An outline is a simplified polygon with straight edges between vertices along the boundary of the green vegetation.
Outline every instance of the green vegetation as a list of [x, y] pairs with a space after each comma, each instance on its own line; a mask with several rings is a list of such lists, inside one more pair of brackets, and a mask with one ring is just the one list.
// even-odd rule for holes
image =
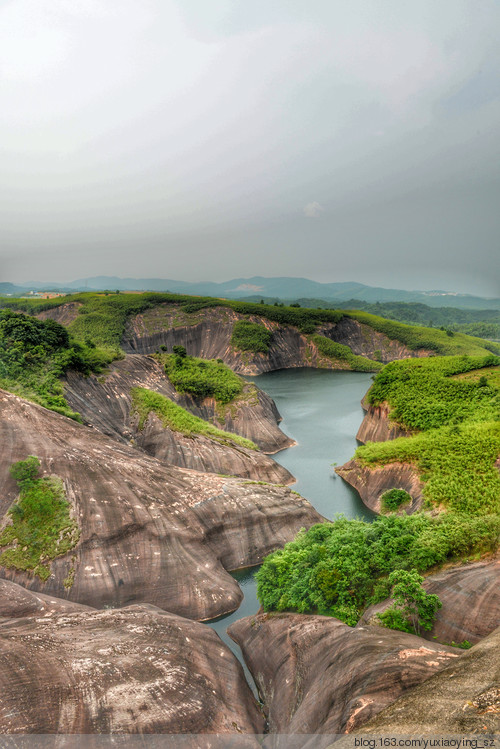
[[288, 610], [334, 616], [353, 626], [367, 605], [379, 602], [389, 596], [391, 585], [388, 575], [396, 569], [424, 571], [437, 564], [463, 557], [473, 552], [496, 550], [500, 535], [500, 516], [471, 517], [452, 513], [443, 513], [435, 517], [420, 512], [409, 516], [392, 514], [378, 517], [372, 524], [362, 520], [350, 520], [340, 517], [335, 522], [315, 525], [307, 531], [301, 531], [293, 542], [266, 557], [257, 575], [259, 600], [266, 611], [283, 611]]
[[231, 339], [231, 345], [235, 348], [241, 351], [250, 351], [256, 353], [268, 354], [272, 333], [263, 325], [243, 320], [235, 323]]
[[319, 352], [324, 356], [333, 361], [345, 362], [351, 370], [358, 371], [372, 372], [380, 370], [383, 365], [378, 362], [370, 360], [362, 356], [355, 355], [347, 345], [340, 344], [320, 335], [313, 335], [310, 339], [316, 346]]
[[80, 303], [79, 316], [68, 328], [74, 337], [81, 341], [89, 340], [116, 356], [120, 356], [120, 345], [128, 318], [162, 304], [175, 306], [188, 315], [196, 314], [204, 309], [216, 307], [228, 308], [242, 315], [259, 316], [282, 325], [296, 326], [304, 334], [313, 334], [321, 323], [337, 323], [345, 316], [355, 319], [403, 343], [413, 350], [424, 348], [443, 355], [461, 354], [484, 355], [489, 351], [500, 354], [500, 344], [475, 338], [458, 333], [452, 337], [448, 336], [445, 330], [421, 327], [400, 323], [361, 311], [344, 312], [337, 309], [308, 308], [246, 302], [164, 293], [122, 294], [82, 293], [52, 300], [0, 298], [0, 307], [26, 311], [31, 314], [72, 302]]
[[385, 627], [415, 634], [420, 635], [422, 630], [431, 631], [437, 612], [442, 606], [441, 602], [437, 595], [427, 593], [422, 585], [424, 578], [420, 576], [416, 570], [397, 569], [390, 574], [388, 580], [392, 587], [391, 594], [394, 604], [382, 613], [378, 614], [379, 619]]
[[143, 388], [136, 387], [131, 390], [132, 400], [132, 410], [139, 415], [139, 429], [142, 429], [150, 413], [155, 413], [160, 419], [165, 427], [189, 437], [196, 435], [203, 435], [222, 444], [237, 445], [248, 449], [257, 450], [257, 446], [249, 440], [228, 432], [223, 431], [206, 421], [193, 415], [166, 397], [156, 392]]
[[55, 477], [38, 478], [40, 460], [34, 456], [29, 456], [26, 460], [15, 463], [11, 466], [10, 472], [17, 481], [20, 491], [18, 502], [12, 506], [9, 512], [11, 524], [6, 526], [0, 534], [0, 548], [8, 547], [0, 556], [0, 566], [31, 572], [45, 580], [50, 576], [50, 562], [57, 557], [65, 554], [77, 544], [79, 537], [79, 528], [70, 515], [70, 506], [65, 497], [62, 481]]
[[396, 511], [403, 505], [410, 503], [412, 499], [410, 494], [404, 490], [400, 489], [392, 489], [383, 493], [381, 497], [381, 506], [383, 511], [390, 512]]
[[[412, 437], [402, 437], [392, 441], [363, 445], [356, 452], [356, 458], [366, 464], [382, 465], [393, 462], [412, 463], [418, 468], [425, 483], [424, 495], [429, 504], [471, 514], [500, 511], [500, 474], [495, 466], [500, 450], [500, 389], [477, 376], [477, 371], [484, 367], [488, 372], [500, 362], [495, 356], [401, 360], [388, 364], [377, 376], [368, 397], [369, 402], [375, 406], [386, 400], [391, 406], [390, 417], [407, 427], [422, 430]], [[458, 379], [452, 376], [470, 371], [476, 372], [474, 379]]]
[[394, 340], [398, 340], [412, 350], [425, 349], [440, 355], [454, 355], [463, 354], [475, 356], [485, 355], [489, 352], [500, 355], [500, 344], [476, 338], [459, 333], [452, 336], [448, 335], [446, 330], [409, 325], [386, 319], [361, 311], [350, 311], [345, 313], [348, 317], [355, 319]]
[[178, 392], [187, 392], [198, 398], [213, 397], [218, 403], [227, 404], [242, 393], [244, 381], [223, 363], [215, 360], [207, 360], [175, 353], [168, 355], [160, 354], [155, 356], [164, 364], [166, 374]]
[[80, 343], [72, 339], [64, 327], [51, 319], [43, 321], [26, 315], [8, 310], [0, 310], [0, 387], [33, 401], [45, 407], [78, 420], [78, 415], [70, 410], [66, 402], [60, 377], [69, 370], [75, 370], [87, 375], [92, 371], [99, 372], [109, 361], [109, 356], [94, 346]]

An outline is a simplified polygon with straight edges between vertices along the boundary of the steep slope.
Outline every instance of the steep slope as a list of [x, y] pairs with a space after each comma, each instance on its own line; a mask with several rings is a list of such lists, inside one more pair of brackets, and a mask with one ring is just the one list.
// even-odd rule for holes
[[[175, 345], [184, 345], [189, 355], [207, 358], [220, 358], [235, 371], [243, 374], [252, 375], [285, 368], [306, 367], [319, 367], [337, 369], [350, 369], [349, 365], [340, 359], [332, 359], [322, 354], [309, 336], [293, 326], [280, 324], [257, 314], [245, 315], [226, 307], [209, 307], [190, 313], [185, 312], [181, 307], [170, 304], [160, 304], [129, 319], [125, 328], [122, 346], [127, 353], [152, 353], [164, 344], [170, 350]], [[405, 345], [355, 320], [345, 317], [338, 322], [322, 324], [318, 329], [319, 334], [337, 343], [348, 346], [354, 355], [389, 361], [399, 358], [427, 355], [426, 351], [412, 351]], [[255, 353], [251, 351], [239, 351], [230, 343], [235, 322], [247, 320], [266, 327], [272, 334], [268, 353]]]
[[43, 473], [60, 477], [80, 531], [78, 543], [71, 552], [52, 561], [51, 576], [45, 582], [22, 571], [0, 567], [0, 575], [34, 590], [94, 606], [122, 606], [134, 601], [150, 603], [191, 618], [206, 619], [236, 609], [243, 597], [238, 585], [226, 571], [259, 563], [266, 554], [292, 539], [301, 527], [307, 527], [322, 519], [308, 502], [286, 488], [233, 479], [168, 466], [59, 415], [0, 390], [0, 438], [3, 449], [0, 459], [0, 515], [8, 521], [7, 511], [17, 497], [18, 491], [8, 469], [13, 463], [34, 454], [40, 458]]
[[165, 426], [152, 413], [143, 428], [139, 429], [137, 415], [133, 413], [131, 392], [134, 387], [141, 387], [161, 394], [197, 416], [211, 422], [220, 429], [231, 432], [250, 440], [266, 451], [272, 452], [293, 444], [279, 428], [277, 422], [279, 417], [271, 398], [247, 383], [241, 396], [220, 410], [213, 398], [196, 399], [187, 393], [178, 393], [166, 376], [160, 363], [151, 357], [130, 355], [111, 365], [106, 376], [90, 376], [85, 378], [73, 372], [68, 373], [65, 383], [65, 396], [70, 407], [81, 415], [84, 423], [125, 444], [131, 444], [170, 464], [193, 469], [279, 483], [291, 483], [294, 479], [286, 470], [262, 453], [228, 441], [223, 442], [200, 435], [186, 436]]
[[455, 649], [427, 642], [413, 635], [370, 627], [353, 629], [334, 618], [291, 614], [263, 614], [238, 620], [229, 629], [229, 633], [242, 649], [245, 659], [259, 689], [272, 733], [337, 734], [354, 730], [397, 699], [400, 695], [459, 657]]
[[[443, 570], [426, 578], [423, 585], [427, 592], [438, 596], [443, 607], [438, 611], [431, 631], [422, 631], [421, 636], [426, 639], [443, 643], [452, 643], [460, 644], [466, 641], [474, 645], [495, 630], [500, 620], [500, 560], [473, 563]], [[392, 602], [388, 600], [369, 607], [359, 621], [359, 626], [380, 624], [376, 615], [390, 606]]]
[[[457, 735], [484, 734], [494, 736], [498, 734], [500, 715], [500, 627], [447, 667], [404, 695], [359, 730], [355, 734], [396, 735]], [[342, 741], [338, 745], [340, 749], [346, 744]], [[352, 746], [352, 740], [347, 746]]]
[[148, 605], [136, 606], [97, 612], [93, 609], [0, 621], [0, 730], [1, 734], [182, 733], [263, 733], [263, 717], [245, 679], [241, 665], [210, 628]]

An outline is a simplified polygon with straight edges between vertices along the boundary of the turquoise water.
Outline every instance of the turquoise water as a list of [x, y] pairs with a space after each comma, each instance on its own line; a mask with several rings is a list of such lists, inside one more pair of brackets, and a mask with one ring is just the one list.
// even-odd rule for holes
[[[351, 458], [358, 444], [355, 436], [364, 415], [360, 403], [371, 383], [371, 375], [366, 373], [307, 369], [292, 369], [273, 372], [249, 379], [273, 398], [283, 419], [280, 426], [287, 435], [296, 441], [297, 445], [286, 449], [272, 457], [290, 471], [298, 481], [292, 487], [304, 496], [326, 518], [331, 519], [339, 512], [350, 518], [359, 517], [370, 519], [374, 516], [363, 504], [355, 491], [334, 473], [333, 463], [340, 465]], [[240, 650], [227, 635], [226, 628], [236, 620], [256, 613], [259, 607], [254, 576], [256, 567], [233, 573], [244, 593], [244, 600], [237, 611], [209, 623], [241, 661]]]

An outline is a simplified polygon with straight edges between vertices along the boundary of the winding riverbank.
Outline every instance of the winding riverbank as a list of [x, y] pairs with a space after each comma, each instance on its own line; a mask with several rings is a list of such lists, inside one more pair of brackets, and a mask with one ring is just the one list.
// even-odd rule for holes
[[[335, 474], [332, 463], [341, 464], [350, 458], [359, 444], [355, 436], [364, 416], [361, 401], [371, 383], [371, 375], [367, 373], [300, 368], [266, 373], [250, 379], [274, 400], [282, 419], [280, 426], [287, 436], [295, 440], [296, 444], [277, 453], [273, 458], [296, 478], [293, 488], [309, 500], [316, 510], [329, 519], [340, 513], [349, 518], [360, 517], [370, 519], [375, 516], [365, 507], [356, 491]], [[239, 648], [226, 633], [227, 628], [241, 618], [255, 614], [260, 606], [256, 594], [255, 567], [233, 573], [243, 592], [244, 598], [239, 608], [232, 613], [208, 623], [241, 661], [242, 657]]]

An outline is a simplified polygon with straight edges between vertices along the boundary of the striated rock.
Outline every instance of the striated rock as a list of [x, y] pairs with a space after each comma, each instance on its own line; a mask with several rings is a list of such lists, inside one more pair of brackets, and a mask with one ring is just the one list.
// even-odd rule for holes
[[403, 437], [411, 436], [412, 432], [404, 428], [396, 422], [390, 420], [389, 416], [390, 410], [389, 404], [385, 402], [378, 406], [371, 406], [363, 398], [362, 405], [366, 412], [366, 414], [356, 436], [357, 440], [363, 443], [371, 441], [385, 441]]
[[230, 651], [209, 627], [144, 604], [117, 610], [98, 611], [88, 610], [0, 622], [0, 733], [5, 734], [79, 734], [166, 733], [170, 734], [231, 733], [263, 733], [264, 721], [259, 708], [245, 679], [242, 667]]
[[94, 610], [89, 607], [69, 601], [28, 590], [17, 584], [7, 580], [0, 579], [0, 618], [16, 618], [34, 616], [52, 616], [53, 614], [89, 611]]
[[[359, 730], [355, 734], [412, 735], [467, 735], [472, 733], [497, 735], [500, 725], [500, 627], [486, 638], [464, 653], [446, 668], [412, 689], [402, 696]], [[343, 740], [338, 744], [339, 748], [344, 744]], [[352, 747], [352, 738], [348, 746]]]
[[335, 472], [357, 490], [363, 502], [368, 508], [377, 513], [381, 513], [381, 496], [385, 491], [395, 488], [405, 490], [412, 498], [412, 502], [400, 509], [411, 514], [421, 509], [423, 502], [423, 490], [424, 486], [415, 467], [409, 464], [397, 463], [391, 463], [381, 466], [376, 465], [372, 466], [364, 465], [354, 458], [343, 465], [336, 468]]
[[259, 689], [272, 733], [349, 733], [370, 719], [405, 692], [460, 657], [457, 650], [425, 641], [413, 635], [371, 627], [354, 629], [333, 618], [294, 614], [260, 614], [236, 621], [227, 631], [241, 648], [246, 662]]
[[82, 302], [69, 302], [56, 307], [49, 308], [40, 312], [36, 316], [38, 319], [45, 320], [50, 318], [63, 325], [66, 326], [70, 324], [78, 317], [79, 311], [82, 306]]
[[[500, 623], [500, 559], [464, 565], [441, 571], [426, 578], [423, 585], [427, 592], [438, 595], [442, 603], [442, 608], [438, 611], [432, 631], [424, 632], [420, 635], [426, 639], [449, 644], [454, 643], [459, 644], [465, 641], [474, 644], [492, 632]], [[391, 605], [391, 601], [387, 600], [367, 608], [358, 625], [377, 624], [378, 620], [376, 616]]]
[[[74, 372], [68, 372], [65, 383], [65, 395], [69, 405], [81, 415], [85, 423], [114, 438], [127, 443], [133, 438], [140, 447], [141, 434], [137, 429], [137, 419], [130, 415], [131, 397], [130, 392], [133, 387], [143, 387], [160, 393], [195, 415], [212, 423], [219, 428], [251, 440], [267, 453], [272, 453], [294, 444], [278, 427], [280, 416], [272, 399], [252, 384], [246, 384], [242, 395], [230, 404], [218, 408], [213, 398], [196, 399], [187, 393], [178, 393], [166, 375], [162, 367], [154, 358], [138, 355], [128, 355], [123, 360], [112, 363], [107, 375], [83, 377]], [[262, 479], [287, 483], [292, 480], [291, 475], [284, 469], [262, 455], [257, 456], [254, 451], [246, 462], [258, 461]], [[232, 471], [209, 468], [209, 456], [204, 467], [199, 461], [192, 464], [182, 447], [176, 460], [175, 450], [170, 452], [169, 462], [180, 466], [225, 473]], [[180, 434], [171, 432], [166, 441], [176, 440], [181, 438]], [[231, 463], [231, 453], [228, 449], [226, 462]], [[269, 472], [269, 479], [264, 475]]]
[[[208, 358], [222, 358], [233, 370], [242, 374], [253, 375], [280, 369], [301, 367], [350, 368], [343, 363], [331, 361], [320, 355], [313, 343], [295, 327], [280, 325], [258, 315], [242, 315], [227, 307], [210, 307], [188, 315], [175, 305], [161, 304], [138, 315], [128, 321], [121, 347], [127, 352], [147, 354], [155, 351], [163, 344], [171, 350], [172, 345], [184, 345], [188, 354]], [[428, 351], [412, 351], [398, 341], [393, 341], [383, 334], [350, 318], [344, 317], [340, 322], [322, 325], [317, 329], [319, 333], [335, 341], [349, 346], [353, 353], [379, 359], [384, 362], [402, 358], [424, 356], [429, 355]], [[234, 323], [245, 318], [265, 326], [273, 333], [268, 354], [236, 351], [230, 344]]]
[[0, 518], [17, 498], [17, 487], [8, 470], [12, 463], [33, 454], [40, 458], [43, 473], [60, 476], [81, 532], [77, 546], [71, 552], [52, 561], [52, 574], [45, 582], [24, 572], [0, 567], [0, 577], [12, 580], [31, 590], [97, 607], [126, 605], [132, 602], [147, 602], [190, 618], [208, 619], [236, 609], [241, 601], [242, 594], [236, 581], [225, 571], [258, 564], [266, 554], [293, 539], [299, 529], [324, 520], [307, 501], [284, 487], [226, 478], [168, 466], [68, 419], [6, 392], [0, 390], [0, 438], [2, 446], [0, 478]]

